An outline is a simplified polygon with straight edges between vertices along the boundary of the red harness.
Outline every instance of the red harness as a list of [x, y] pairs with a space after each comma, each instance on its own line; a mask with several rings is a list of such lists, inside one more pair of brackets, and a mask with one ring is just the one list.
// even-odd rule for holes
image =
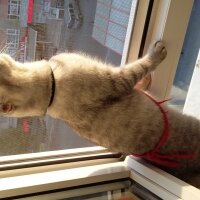
[[163, 133], [159, 142], [155, 147], [154, 149], [146, 153], [142, 154], [130, 154], [137, 157], [143, 158], [147, 160], [155, 162], [157, 164], [168, 167], [179, 167], [179, 163], [173, 159], [183, 159], [192, 158], [197, 155], [193, 154], [160, 154], [158, 153], [160, 148], [161, 148], [167, 139], [168, 139], [169, 135], [170, 126], [168, 118], [167, 113], [162, 107], [161, 104], [169, 100], [165, 100], [161, 101], [160, 102], [155, 100], [154, 98], [145, 92], [143, 92], [146, 96], [152, 100], [159, 108], [160, 112], [162, 113], [164, 124], [165, 124]]

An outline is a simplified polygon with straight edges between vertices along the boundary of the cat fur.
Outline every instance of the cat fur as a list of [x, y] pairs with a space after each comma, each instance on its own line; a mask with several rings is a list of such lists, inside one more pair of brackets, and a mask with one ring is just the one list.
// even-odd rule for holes
[[[54, 56], [48, 61], [44, 60], [26, 63], [20, 63], [15, 61], [9, 56], [5, 54], [0, 54], [0, 112], [3, 116], [10, 117], [41, 116], [46, 114], [64, 121], [80, 135], [97, 144], [105, 147], [112, 151], [121, 152], [127, 154], [142, 154], [151, 151], [158, 144], [163, 133], [165, 123], [161, 112], [156, 104], [142, 92], [133, 88], [144, 76], [155, 70], [162, 60], [166, 57], [167, 53], [163, 43], [159, 41], [155, 43], [147, 55], [140, 59], [134, 62], [121, 67], [117, 67], [107, 64], [83, 54], [69, 53], [62, 53]], [[200, 180], [198, 176], [200, 164], [200, 121], [194, 118], [180, 113], [166, 106], [162, 105], [167, 112], [170, 126], [169, 137], [158, 152], [161, 154], [188, 154], [195, 153], [196, 157], [187, 159], [177, 159], [180, 165], [179, 168], [160, 167], [169, 172], [200, 188]], [[52, 92], [52, 71], [55, 79], [55, 93], [52, 104], [48, 107]]]

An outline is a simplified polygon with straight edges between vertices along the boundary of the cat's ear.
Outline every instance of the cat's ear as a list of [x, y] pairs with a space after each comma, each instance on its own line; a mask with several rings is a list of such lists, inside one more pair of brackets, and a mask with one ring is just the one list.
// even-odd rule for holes
[[10, 103], [3, 103], [1, 104], [0, 105], [0, 113], [5, 114], [6, 114], [12, 111], [13, 109], [13, 105]]
[[12, 70], [14, 60], [8, 55], [6, 54], [0, 54], [0, 74], [5, 75], [6, 75], [11, 73], [11, 68]]

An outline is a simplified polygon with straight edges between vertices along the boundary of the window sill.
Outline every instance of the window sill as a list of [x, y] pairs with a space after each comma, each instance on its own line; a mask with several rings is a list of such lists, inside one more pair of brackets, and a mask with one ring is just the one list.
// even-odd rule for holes
[[[178, 199], [191, 200], [200, 200], [200, 190], [153, 166], [148, 164], [140, 159], [136, 159], [132, 157], [127, 157], [124, 161], [112, 163], [94, 165], [92, 166], [79, 167], [71, 169], [58, 170], [47, 172], [24, 175], [14, 177], [4, 178], [0, 179], [0, 189], [1, 187], [0, 196], [3, 198], [12, 197], [20, 195], [32, 194], [41, 196], [45, 194], [38, 194], [38, 192], [52, 192], [52, 190], [65, 189], [65, 195], [73, 193], [75, 196], [81, 195], [78, 192], [74, 194], [74, 190], [78, 190], [71, 187], [77, 187], [84, 186], [87, 188], [82, 188], [81, 191], [88, 192], [95, 188], [102, 191], [102, 189], [106, 185], [98, 185], [98, 187], [91, 185], [91, 184], [95, 184], [106, 183], [111, 180], [113, 185], [118, 184], [120, 180], [131, 180], [136, 182], [146, 188], [150, 191], [158, 196], [163, 199], [178, 200]], [[90, 187], [86, 187], [89, 183]]]

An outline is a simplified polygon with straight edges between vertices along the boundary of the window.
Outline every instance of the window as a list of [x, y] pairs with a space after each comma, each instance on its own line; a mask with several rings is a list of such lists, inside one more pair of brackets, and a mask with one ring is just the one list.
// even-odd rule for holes
[[[167, 14], [172, 17], [168, 17], [166, 22], [166, 26], [159, 31], [156, 34], [155, 32], [153, 37], [163, 37], [167, 44], [168, 55], [166, 60], [154, 74], [154, 80], [152, 84], [151, 92], [160, 97], [165, 99], [172, 98], [169, 104], [182, 112], [192, 115], [199, 118], [199, 113], [198, 107], [199, 99], [197, 94], [198, 82], [198, 74], [199, 52], [199, 28], [197, 24], [198, 18], [199, 1], [194, 1], [194, 5], [192, 2], [186, 1], [182, 7], [184, 14], [179, 18], [175, 9], [176, 9], [178, 3], [174, 2], [166, 7], [169, 6], [168, 10], [172, 13]], [[161, 17], [160, 21], [155, 22], [158, 24], [164, 23], [161, 21], [162, 17]], [[165, 15], [161, 14], [160, 16], [163, 16], [163, 21]], [[178, 28], [175, 24], [179, 24]], [[175, 35], [173, 31], [177, 33]], [[163, 9], [163, 13], [165, 12]]]
[[[0, 196], [4, 198], [31, 199], [71, 199], [120, 198], [124, 196], [139, 199], [169, 199], [198, 199], [200, 195], [199, 190], [176, 178], [138, 159], [131, 157], [121, 158], [119, 154], [114, 154], [101, 147], [97, 147], [87, 141], [83, 140], [73, 133], [63, 122], [47, 117], [41, 118], [6, 119], [0, 120], [1, 125], [0, 136], [0, 150], [1, 154], [0, 161], [1, 165]], [[43, 5], [34, 0], [34, 4], [37, 8], [37, 17], [33, 16], [32, 23], [27, 27], [20, 27], [19, 41], [25, 38], [24, 49], [24, 60], [29, 61], [43, 59], [49, 59], [53, 54], [67, 50], [72, 52], [78, 50], [83, 51], [113, 64], [118, 65], [134, 60], [146, 52], [149, 44], [156, 40], [161, 39], [166, 43], [168, 52], [167, 58], [153, 75], [153, 79], [150, 90], [155, 95], [163, 99], [167, 98], [173, 94], [173, 88], [177, 85], [175, 75], [181, 52], [187, 30], [189, 20], [193, 13], [198, 1], [185, 0], [186, 1], [151, 1], [143, 0], [131, 2], [131, 6], [126, 6], [131, 1], [92, 0], [72, 1], [62, 4], [64, 11], [64, 19], [58, 20], [57, 13], [55, 18], [49, 18], [51, 11], [50, 6], [53, 1], [56, 6], [58, 1], [45, 0]], [[123, 36], [123, 40], [119, 40], [114, 30], [120, 30]], [[197, 55], [194, 62], [198, 67], [198, 59]], [[116, 45], [110, 44], [110, 39], [115, 41]], [[102, 7], [105, 2], [108, 7]], [[190, 96], [190, 88], [189, 90], [187, 100]], [[107, 8], [110, 14], [105, 13]], [[101, 16], [96, 12], [100, 10]], [[121, 11], [126, 9], [126, 14]], [[129, 15], [127, 15], [127, 9], [129, 9]], [[103, 28], [98, 30], [97, 26]], [[20, 56], [15, 58], [20, 60]], [[196, 19], [191, 17], [192, 21]]]
[[62, 0], [58, 0], [56, 1], [51, 1], [51, 7], [49, 8], [50, 10], [48, 18], [49, 16], [49, 18], [58, 19], [63, 19], [64, 17], [64, 6], [66, 6], [65, 4], [67, 4], [66, 2], [64, 5], [64, 1]]
[[[130, 9], [132, 2], [133, 1], [129, 0], [124, 2], [120, 1], [97, 1], [95, 17], [93, 30], [92, 35], [93, 38], [101, 44], [106, 47], [114, 51], [118, 54], [122, 55], [127, 28], [129, 20], [130, 10]], [[136, 8], [136, 3], [134, 7]]]
[[20, 9], [19, 0], [9, 0], [8, 11], [8, 19], [19, 19], [19, 13]]
[[1, 189], [0, 193], [2, 198], [6, 198], [8, 197], [16, 199], [23, 199], [27, 200], [36, 199], [49, 199], [56, 200], [61, 199], [72, 200], [85, 199], [83, 200], [114, 199], [136, 199], [175, 200], [181, 199], [188, 200], [192, 200], [190, 199], [198, 200], [200, 195], [200, 191], [184, 182], [156, 168], [145, 163], [134, 159], [128, 156], [123, 162], [117, 162], [113, 163], [101, 164], [94, 166], [90, 166], [67, 169], [50, 171], [45, 173], [39, 173], [17, 176], [10, 178], [2, 178], [0, 181]]
[[15, 55], [17, 52], [17, 50], [19, 46], [19, 38], [20, 30], [16, 29], [7, 29], [7, 33], [6, 46], [6, 52], [12, 56], [13, 57], [15, 57]]

